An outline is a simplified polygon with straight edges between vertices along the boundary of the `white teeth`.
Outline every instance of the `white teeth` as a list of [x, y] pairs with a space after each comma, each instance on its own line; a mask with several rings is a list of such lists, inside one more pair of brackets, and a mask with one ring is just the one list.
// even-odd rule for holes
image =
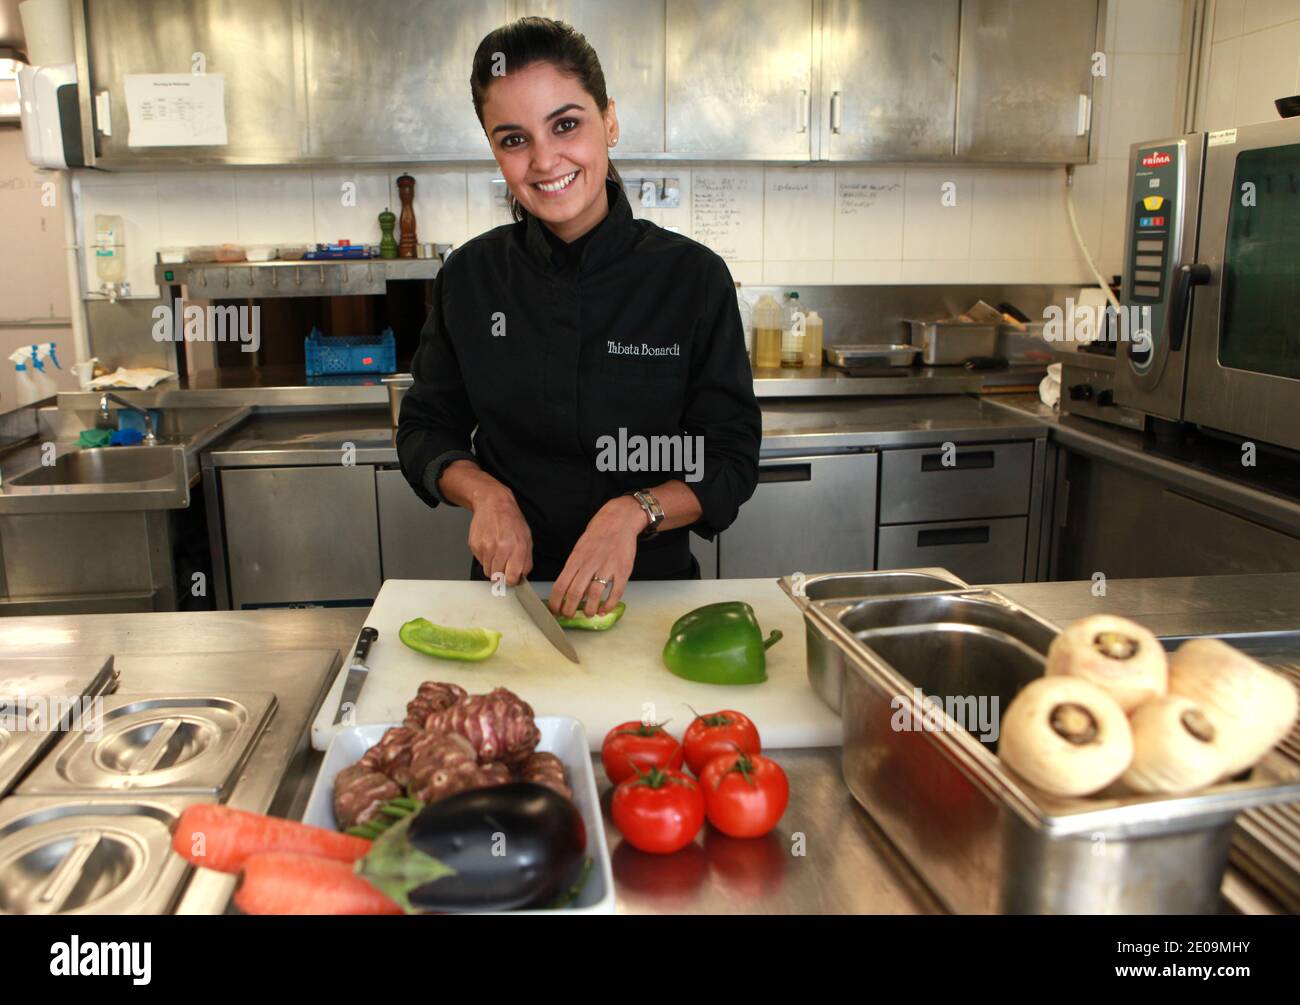
[[554, 182], [548, 183], [537, 183], [536, 187], [545, 192], [554, 192], [559, 191], [567, 187], [575, 179], [578, 172], [574, 171], [568, 175]]

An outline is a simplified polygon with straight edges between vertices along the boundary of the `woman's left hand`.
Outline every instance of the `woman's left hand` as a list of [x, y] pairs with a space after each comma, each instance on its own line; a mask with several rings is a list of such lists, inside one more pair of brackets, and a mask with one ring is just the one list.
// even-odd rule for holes
[[[607, 502], [592, 518], [576, 544], [554, 585], [548, 603], [553, 613], [572, 618], [580, 606], [588, 617], [610, 611], [621, 599], [635, 560], [638, 536], [647, 524], [646, 513], [631, 496], [621, 496]], [[610, 581], [612, 588], [604, 603], [599, 602], [606, 588], [597, 578]]]

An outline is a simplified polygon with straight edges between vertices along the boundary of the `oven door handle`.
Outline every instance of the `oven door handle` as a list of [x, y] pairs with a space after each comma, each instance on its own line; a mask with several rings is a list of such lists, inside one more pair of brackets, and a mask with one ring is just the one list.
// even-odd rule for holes
[[1174, 353], [1182, 350], [1190, 306], [1192, 285], [1206, 285], [1210, 281], [1212, 274], [1209, 266], [1200, 263], [1181, 266], [1176, 280], [1170, 312], [1170, 329], [1169, 350]]

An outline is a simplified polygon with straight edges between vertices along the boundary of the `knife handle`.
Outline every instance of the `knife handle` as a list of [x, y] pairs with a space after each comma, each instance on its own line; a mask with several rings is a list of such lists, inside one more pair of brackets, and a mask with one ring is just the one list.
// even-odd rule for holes
[[359, 635], [353, 657], [353, 665], [360, 663], [365, 664], [371, 644], [379, 637], [377, 629], [367, 626], [362, 629]]

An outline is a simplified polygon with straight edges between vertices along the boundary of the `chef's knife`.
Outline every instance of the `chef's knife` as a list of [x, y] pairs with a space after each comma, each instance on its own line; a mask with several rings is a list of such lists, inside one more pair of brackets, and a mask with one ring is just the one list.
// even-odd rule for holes
[[528, 581], [522, 577], [515, 589], [515, 594], [524, 610], [553, 646], [574, 663], [580, 663], [579, 656], [554, 616]]
[[366, 662], [371, 644], [379, 637], [377, 629], [366, 626], [360, 632], [334, 720], [334, 725], [340, 724], [345, 713], [345, 708], [350, 708], [355, 711], [357, 701], [368, 675], [369, 669]]

